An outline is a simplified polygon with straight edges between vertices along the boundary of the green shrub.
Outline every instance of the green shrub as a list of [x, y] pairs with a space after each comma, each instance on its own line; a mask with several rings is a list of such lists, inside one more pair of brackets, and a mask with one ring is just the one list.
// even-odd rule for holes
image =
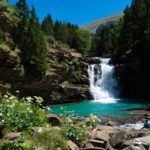
[[[43, 109], [39, 108], [38, 105], [39, 104], [42, 102], [42, 98], [36, 97], [33, 98], [29, 97], [23, 100], [20, 100], [16, 97], [11, 95], [7, 95], [6, 94], [0, 103], [0, 120], [10, 129], [22, 131], [21, 130], [29, 129], [30, 127], [37, 126], [41, 126], [47, 123], [47, 117], [46, 119], [47, 112]], [[33, 102], [34, 100], [34, 104]]]
[[98, 117], [91, 114], [87, 117], [86, 122], [86, 126], [91, 128], [95, 128], [96, 126], [100, 121], [100, 119]]
[[88, 138], [89, 134], [92, 130], [92, 129], [96, 127], [96, 126], [100, 121], [100, 119], [98, 117], [91, 114], [92, 115], [90, 115], [85, 119], [87, 120], [82, 120], [81, 117], [77, 116], [67, 116], [69, 117], [64, 116], [63, 120], [65, 125], [63, 128], [62, 133], [65, 138], [69, 140], [71, 140], [78, 145], [82, 144], [80, 143], [82, 142]]
[[49, 132], [44, 132], [40, 133], [34, 132], [30, 137], [30, 141], [31, 139], [34, 144], [36, 144], [33, 146], [37, 148], [40, 147], [47, 147], [44, 149], [55, 150], [59, 149], [62, 150], [66, 150], [66, 147], [65, 140], [60, 133], [60, 131], [56, 129], [51, 128], [51, 131]]
[[63, 130], [63, 133], [62, 133], [65, 138], [69, 140], [71, 140], [78, 145], [80, 145], [82, 141], [83, 141], [87, 138], [87, 134], [83, 126], [79, 126], [72, 123], [70, 119], [70, 123], [66, 124], [66, 125]]

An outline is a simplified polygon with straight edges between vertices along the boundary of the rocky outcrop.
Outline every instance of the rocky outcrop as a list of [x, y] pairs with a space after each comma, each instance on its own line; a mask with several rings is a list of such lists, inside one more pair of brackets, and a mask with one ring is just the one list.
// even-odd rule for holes
[[130, 128], [131, 129], [125, 129], [121, 128], [118, 126], [113, 126], [98, 125], [97, 128], [92, 131], [91, 135], [91, 139], [83, 142], [81, 145], [81, 146], [80, 150], [95, 150], [99, 149], [106, 150], [115, 150], [113, 149], [122, 150], [135, 150], [136, 148], [142, 150], [149, 150], [150, 146], [150, 139], [149, 135], [147, 135], [142, 137], [138, 137], [142, 135], [140, 132], [144, 132], [142, 131], [146, 129], [139, 130], [141, 131]]
[[100, 64], [100, 62], [101, 62], [99, 57], [85, 57], [84, 61], [90, 64]]
[[91, 96], [89, 90], [89, 84], [87, 71], [88, 67], [88, 64], [84, 61], [82, 57], [78, 57], [81, 55], [79, 55], [80, 53], [71, 52], [66, 50], [57, 49], [54, 47], [49, 47], [49, 52], [51, 57], [50, 61], [51, 67], [47, 72], [46, 76], [45, 76], [40, 80], [28, 80], [28, 82], [21, 82], [13, 86], [13, 91], [19, 90], [20, 92], [20, 96], [26, 96], [28, 95], [33, 96], [35, 95], [43, 97], [46, 101], [44, 102], [47, 104], [52, 104], [65, 103], [83, 100], [91, 99]]
[[4, 48], [0, 46], [0, 81], [5, 82], [3, 83], [7, 83], [12, 82], [10, 83], [18, 82], [22, 80], [23, 72], [23, 66], [21, 64], [20, 58], [21, 57], [17, 56], [17, 52], [13, 51], [13, 52], [9, 50], [9, 48], [8, 47], [4, 47]]

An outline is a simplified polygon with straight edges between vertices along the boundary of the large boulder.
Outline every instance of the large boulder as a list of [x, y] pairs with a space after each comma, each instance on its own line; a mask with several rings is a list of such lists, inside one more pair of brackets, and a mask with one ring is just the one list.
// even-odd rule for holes
[[80, 100], [85, 99], [89, 99], [90, 97], [89, 87], [87, 86], [73, 85], [68, 85], [64, 87], [63, 88], [64, 97], [67, 99], [73, 99], [71, 100], [77, 99], [79, 100], [82, 99]]
[[22, 133], [20, 132], [10, 132], [12, 133], [8, 133], [4, 136], [4, 140], [5, 139], [12, 141], [22, 136]]
[[69, 85], [70, 86], [65, 86], [63, 90], [64, 90], [64, 94], [65, 94], [67, 98], [78, 98], [80, 95], [81, 91], [81, 87], [77, 86], [73, 86]]
[[64, 123], [63, 122], [58, 116], [53, 114], [50, 114], [46, 117], [48, 117], [48, 120], [51, 125], [56, 126], [60, 126]]
[[109, 136], [108, 132], [106, 132], [102, 130], [96, 129], [94, 129], [91, 134], [91, 139], [98, 140], [101, 142], [101, 147], [104, 148], [108, 148], [109, 144]]
[[126, 142], [124, 141], [129, 140], [137, 137], [137, 131], [134, 129], [129, 129], [123, 130], [125, 129], [122, 129], [118, 130], [118, 132], [109, 134], [110, 138], [110, 142], [109, 140], [111, 146], [116, 147], [114, 148], [118, 148], [119, 147], [121, 143]]

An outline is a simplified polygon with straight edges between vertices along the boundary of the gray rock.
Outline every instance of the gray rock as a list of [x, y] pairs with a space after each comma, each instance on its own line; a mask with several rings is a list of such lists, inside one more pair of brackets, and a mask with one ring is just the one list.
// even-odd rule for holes
[[126, 141], [137, 137], [137, 131], [134, 129], [128, 129], [124, 130], [121, 130], [115, 133], [108, 134], [110, 135], [110, 140], [109, 141], [111, 146], [116, 147], [116, 146], [121, 144], [122, 143]]
[[93, 147], [96, 147], [105, 148], [106, 146], [104, 141], [96, 140], [90, 139], [92, 140], [88, 140], [88, 143], [92, 143], [91, 144], [95, 146]]
[[85, 59], [85, 63], [86, 62], [90, 64], [100, 64], [100, 60], [99, 57], [86, 57]]
[[67, 140], [67, 150], [79, 150], [79, 147], [73, 142], [69, 140], [68, 142]]
[[63, 88], [65, 94], [68, 98], [72, 98], [70, 97], [75, 98], [76, 98], [80, 96], [81, 91], [81, 87], [71, 86], [66, 86]]
[[4, 139], [11, 140], [12, 141], [20, 137], [21, 137], [22, 133], [20, 132], [14, 132], [10, 133], [7, 133], [4, 137]]
[[103, 142], [108, 142], [109, 140], [109, 134], [107, 132], [96, 129], [94, 129], [91, 135], [91, 139], [100, 140], [105, 141]]
[[56, 126], [60, 126], [64, 123], [63, 122], [58, 116], [53, 114], [50, 114], [46, 117], [48, 117], [48, 120], [51, 125]]

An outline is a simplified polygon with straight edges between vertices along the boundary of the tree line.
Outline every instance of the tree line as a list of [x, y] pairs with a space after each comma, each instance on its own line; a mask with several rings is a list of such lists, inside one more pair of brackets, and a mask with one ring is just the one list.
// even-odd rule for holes
[[12, 35], [13, 35], [13, 39], [15, 43], [14, 50], [17, 45], [20, 50], [21, 50], [21, 59], [25, 70], [25, 74], [31, 76], [29, 75], [36, 77], [41, 77], [46, 74], [45, 73], [49, 66], [48, 61], [48, 52], [47, 48], [49, 40], [50, 41], [59, 41], [66, 44], [71, 48], [75, 48], [77, 51], [82, 53], [83, 54], [87, 53], [91, 49], [92, 39], [91, 34], [86, 31], [80, 30], [78, 26], [73, 24], [56, 20], [55, 23], [52, 19], [51, 15], [49, 14], [43, 19], [42, 23], [40, 23], [34, 7], [30, 10], [27, 4], [26, 0], [19, 0], [16, 4], [16, 14], [19, 19], [19, 21], [17, 25], [14, 29]]
[[150, 66], [149, 68], [150, 60], [150, 1], [148, 0], [133, 0], [131, 6], [127, 6], [125, 10], [124, 11], [124, 17], [119, 21], [109, 26], [104, 27], [101, 31], [96, 33], [96, 35], [94, 39], [94, 45], [95, 51], [99, 56], [103, 56], [106, 54], [110, 54], [113, 59], [114, 63], [120, 63], [125, 64], [121, 76], [121, 84], [123, 87], [124, 94], [134, 97], [135, 95], [149, 97], [150, 71]]

